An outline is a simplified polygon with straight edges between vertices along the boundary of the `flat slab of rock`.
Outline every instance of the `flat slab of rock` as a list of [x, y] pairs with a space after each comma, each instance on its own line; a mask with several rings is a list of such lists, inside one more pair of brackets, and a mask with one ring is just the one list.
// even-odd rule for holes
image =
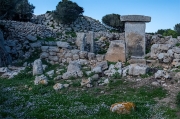
[[121, 21], [129, 21], [133, 22], [133, 21], [137, 22], [141, 21], [142, 22], [150, 22], [151, 21], [151, 17], [142, 15], [123, 15], [120, 17]]
[[142, 74], [146, 74], [148, 70], [149, 69], [147, 65], [141, 64], [131, 64], [129, 67], [129, 75], [137, 76]]
[[70, 47], [69, 43], [65, 42], [57, 41], [59, 42], [56, 42], [58, 47], [65, 48], [69, 48]]
[[126, 60], [126, 54], [125, 56], [126, 53], [125, 48], [125, 44], [123, 40], [113, 40], [115, 41], [111, 41], [111, 43], [107, 52], [105, 56], [105, 59], [111, 62], [119, 62], [117, 61], [125, 62]]

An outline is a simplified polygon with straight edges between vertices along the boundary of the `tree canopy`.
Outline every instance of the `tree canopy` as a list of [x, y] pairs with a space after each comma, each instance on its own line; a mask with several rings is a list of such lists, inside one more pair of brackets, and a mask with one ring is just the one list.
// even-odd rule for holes
[[80, 15], [84, 12], [83, 8], [77, 5], [78, 4], [69, 0], [62, 0], [62, 2], [59, 2], [57, 6], [56, 5], [56, 9], [57, 10], [53, 11], [53, 15], [54, 19], [61, 23], [65, 24], [69, 24], [75, 21], [79, 16]]
[[27, 1], [29, 0], [0, 0], [0, 6], [1, 4], [0, 11], [0, 19], [14, 20], [21, 21], [29, 21], [31, 18], [33, 14], [34, 10], [35, 7], [31, 4]]
[[179, 36], [180, 34], [180, 23], [179, 23], [174, 26], [174, 30], [178, 33]]
[[123, 32], [124, 30], [124, 24], [120, 19], [120, 15], [118, 14], [108, 14], [102, 17], [102, 22], [106, 25], [118, 30], [120, 31], [118, 32]]

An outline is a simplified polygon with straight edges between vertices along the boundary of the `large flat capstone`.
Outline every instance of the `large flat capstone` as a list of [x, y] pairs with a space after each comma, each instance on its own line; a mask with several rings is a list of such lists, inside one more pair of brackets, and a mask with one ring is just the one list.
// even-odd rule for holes
[[121, 21], [129, 22], [127, 21], [132, 22], [150, 22], [151, 21], [151, 17], [142, 15], [123, 15], [120, 17]]

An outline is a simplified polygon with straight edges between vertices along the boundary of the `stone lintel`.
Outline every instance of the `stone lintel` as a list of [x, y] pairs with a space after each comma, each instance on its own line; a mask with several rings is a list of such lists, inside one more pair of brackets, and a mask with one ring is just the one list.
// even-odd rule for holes
[[123, 15], [120, 17], [121, 21], [128, 22], [150, 22], [151, 21], [151, 17], [142, 15]]

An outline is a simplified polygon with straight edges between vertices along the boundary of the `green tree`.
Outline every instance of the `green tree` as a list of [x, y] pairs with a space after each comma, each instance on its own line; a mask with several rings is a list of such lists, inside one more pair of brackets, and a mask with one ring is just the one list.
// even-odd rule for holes
[[156, 33], [156, 34], [160, 34], [163, 35], [163, 33], [167, 30], [165, 29], [159, 29]]
[[118, 29], [120, 31], [118, 32], [123, 32], [124, 30], [124, 21], [123, 23], [120, 19], [120, 15], [118, 14], [108, 14], [102, 17], [102, 22], [106, 25], [111, 27], [115, 29]]
[[13, 18], [13, 20], [20, 21], [30, 21], [31, 17], [32, 18], [34, 11], [35, 7], [31, 4], [27, 1], [29, 0], [22, 0], [18, 5], [17, 3], [15, 10], [15, 14]]
[[53, 18], [59, 22], [65, 24], [69, 24], [75, 21], [79, 16], [80, 15], [84, 12], [83, 8], [77, 5], [78, 4], [69, 0], [62, 0], [62, 2], [59, 2], [57, 6], [56, 5], [56, 9], [57, 10], [53, 11]]
[[31, 18], [33, 14], [34, 10], [35, 7], [31, 4], [27, 1], [29, 0], [0, 0], [0, 6], [1, 4], [0, 11], [0, 19], [14, 20], [23, 21], [29, 21]]
[[0, 10], [0, 19], [11, 18], [12, 18], [13, 14], [15, 11], [16, 5], [23, 0], [0, 0], [0, 7], [1, 5]]
[[174, 30], [178, 33], [179, 36], [180, 34], [180, 23], [179, 23], [174, 26]]
[[165, 32], [163, 34], [163, 36], [172, 36], [173, 38], [177, 38], [178, 34], [176, 31], [169, 29], [165, 30]]

